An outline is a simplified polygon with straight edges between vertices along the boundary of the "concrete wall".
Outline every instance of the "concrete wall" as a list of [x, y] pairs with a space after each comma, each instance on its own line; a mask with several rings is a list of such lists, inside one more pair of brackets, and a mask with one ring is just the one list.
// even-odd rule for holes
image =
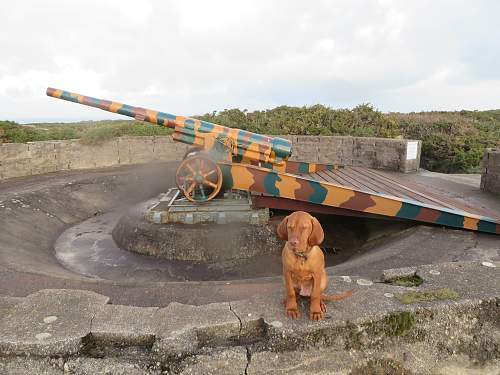
[[189, 146], [172, 141], [171, 137], [121, 137], [97, 146], [83, 145], [77, 140], [33, 142], [22, 144], [9, 143], [0, 145], [0, 179], [32, 175], [67, 170], [96, 168], [113, 166], [154, 162], [180, 160]]
[[500, 148], [495, 149], [486, 149], [483, 159], [483, 173], [481, 179], [481, 189], [488, 191], [493, 193], [500, 194]]
[[[0, 145], [0, 180], [10, 178], [67, 170], [107, 167], [121, 165], [180, 160], [189, 146], [172, 141], [170, 135], [161, 137], [121, 137], [97, 146], [82, 145], [78, 140], [34, 142], [22, 144], [9, 143]], [[417, 170], [420, 162], [420, 140], [415, 144], [416, 150], [415, 157], [408, 159], [408, 144], [413, 141], [403, 140], [372, 138], [295, 136], [284, 136], [292, 141], [294, 149], [292, 159], [312, 162], [335, 163], [347, 165], [359, 165], [376, 168], [408, 172]]]
[[304, 161], [326, 163], [335, 163], [350, 166], [364, 166], [372, 168], [399, 171], [405, 173], [417, 171], [420, 164], [421, 141], [417, 141], [398, 139], [389, 139], [369, 137], [331, 136], [284, 136], [284, 138], [290, 139], [293, 144], [293, 154], [291, 159]]

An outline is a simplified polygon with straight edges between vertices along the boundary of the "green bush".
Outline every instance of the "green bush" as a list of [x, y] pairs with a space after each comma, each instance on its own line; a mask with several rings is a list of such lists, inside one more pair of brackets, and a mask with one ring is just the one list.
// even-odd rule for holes
[[123, 123], [110, 124], [92, 127], [82, 134], [81, 141], [83, 144], [95, 145], [103, 143], [113, 138], [127, 135], [132, 136], [149, 136], [166, 135], [172, 132], [170, 129], [158, 126], [132, 121], [127, 121]]
[[[326, 135], [346, 135], [355, 136], [392, 137], [401, 136], [405, 138], [422, 140], [421, 166], [432, 171], [451, 173], [467, 173], [479, 171], [485, 147], [500, 147], [500, 110], [480, 111], [401, 113], [384, 114], [374, 108], [369, 104], [362, 104], [352, 109], [334, 109], [319, 105], [297, 107], [281, 106], [268, 110], [250, 112], [238, 109], [228, 109], [203, 115], [198, 118], [226, 126], [238, 128], [263, 134]], [[141, 122], [125, 120], [116, 121], [91, 121], [68, 124], [42, 124], [20, 125], [10, 121], [0, 121], [0, 142], [24, 142], [57, 139], [71, 139], [80, 138], [84, 144], [99, 144], [112, 138], [126, 135], [141, 136], [151, 136], [171, 134], [170, 129]]]
[[460, 112], [431, 112], [404, 114], [395, 114], [401, 132], [405, 138], [422, 139], [422, 152], [421, 163], [422, 167], [434, 171], [449, 173], [462, 173], [479, 172], [481, 163], [485, 148], [500, 146], [500, 111], [488, 111], [480, 112], [462, 111]]
[[259, 133], [272, 134], [317, 135], [341, 135], [364, 136], [393, 137], [399, 134], [396, 121], [392, 118], [376, 110], [370, 104], [362, 104], [351, 110], [347, 109], [335, 110], [322, 105], [316, 105], [309, 107], [297, 107], [281, 106], [270, 110], [250, 112], [233, 109], [203, 115], [198, 118], [226, 126], [239, 128]]

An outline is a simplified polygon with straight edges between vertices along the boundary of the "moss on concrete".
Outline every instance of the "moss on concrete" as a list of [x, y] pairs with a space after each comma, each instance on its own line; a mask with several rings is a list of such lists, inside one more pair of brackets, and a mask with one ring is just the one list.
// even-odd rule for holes
[[390, 315], [385, 318], [386, 329], [385, 333], [389, 336], [402, 336], [407, 334], [415, 325], [415, 314], [412, 312], [405, 311], [403, 312], [395, 313]]
[[394, 297], [399, 301], [404, 304], [410, 304], [424, 302], [429, 302], [437, 300], [457, 300], [459, 297], [458, 293], [451, 289], [447, 288], [440, 289], [432, 290], [401, 293], [395, 294]]
[[348, 375], [411, 375], [412, 372], [404, 368], [401, 363], [398, 362], [391, 359], [379, 359], [375, 360], [369, 360], [365, 365], [354, 368]]
[[422, 284], [424, 280], [419, 276], [417, 275], [413, 275], [411, 276], [401, 276], [390, 280], [386, 283], [393, 285], [407, 287], [416, 287]]

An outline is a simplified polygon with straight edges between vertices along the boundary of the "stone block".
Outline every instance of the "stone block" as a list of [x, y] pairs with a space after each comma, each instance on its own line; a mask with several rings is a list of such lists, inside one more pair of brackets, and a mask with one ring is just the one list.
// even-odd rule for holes
[[306, 162], [316, 162], [320, 159], [318, 159], [318, 154], [317, 152], [313, 152], [309, 151], [311, 152], [302, 152], [297, 155], [298, 159], [298, 160]]
[[0, 169], [2, 174], [2, 178], [9, 178], [25, 176], [31, 174], [30, 155], [28, 144], [18, 143], [8, 143], [6, 144], [0, 144]]
[[29, 142], [28, 146], [30, 154], [31, 164], [31, 169], [30, 174], [34, 175], [52, 172], [57, 171], [57, 156], [55, 148], [55, 142], [49, 141], [47, 142]]
[[483, 161], [483, 173], [481, 177], [481, 189], [491, 192], [491, 193], [500, 194], [500, 149], [487, 149], [484, 154]]
[[67, 163], [70, 170], [77, 169], [81, 169], [96, 168], [95, 154], [98, 150], [99, 146], [87, 146], [82, 144], [78, 141], [71, 142], [65, 150], [65, 154], [64, 157], [67, 158]]
[[30, 158], [29, 146], [25, 143], [7, 143], [3, 144], [0, 144], [0, 163], [7, 161], [17, 160]]
[[27, 158], [25, 159], [13, 160], [2, 163], [3, 172], [2, 173], [3, 178], [11, 178], [18, 177], [27, 176], [31, 174], [31, 159]]
[[90, 152], [94, 152], [94, 157], [96, 168], [114, 166], [118, 164], [119, 156], [118, 147], [118, 143], [116, 139], [112, 139], [111, 141], [101, 144], [97, 148], [93, 146], [88, 146], [83, 150]]
[[500, 194], [500, 173], [493, 173], [487, 172], [486, 174], [482, 176], [482, 185], [484, 190], [497, 194]]
[[63, 140], [54, 142], [54, 150], [56, 162], [56, 171], [63, 170], [71, 170], [71, 159], [69, 156], [69, 150], [71, 149], [72, 145], [75, 141], [73, 140]]
[[317, 136], [296, 136], [296, 142], [299, 144], [304, 142], [306, 143], [319, 142], [319, 141], [321, 137]]
[[154, 137], [128, 137], [129, 144], [130, 160], [131, 164], [137, 164], [146, 163], [150, 162], [154, 160], [154, 151], [153, 153], [154, 145]]
[[192, 306], [173, 302], [166, 307], [157, 311], [151, 321], [155, 328], [156, 338], [153, 349], [160, 357], [182, 356], [194, 353], [201, 347], [222, 345], [227, 344], [233, 341], [239, 336], [240, 330], [240, 322], [236, 315], [232, 312], [229, 303], [223, 303], [211, 304], [200, 306]]
[[118, 164], [123, 165], [125, 165], [132, 164], [131, 160], [130, 151], [129, 138], [127, 137], [121, 137], [117, 139]]
[[78, 353], [82, 345], [82, 338], [90, 333], [90, 322], [97, 309], [108, 302], [109, 298], [90, 291], [70, 290], [41, 290], [30, 295], [17, 305], [7, 314], [0, 317], [0, 355], [54, 356], [69, 355]]

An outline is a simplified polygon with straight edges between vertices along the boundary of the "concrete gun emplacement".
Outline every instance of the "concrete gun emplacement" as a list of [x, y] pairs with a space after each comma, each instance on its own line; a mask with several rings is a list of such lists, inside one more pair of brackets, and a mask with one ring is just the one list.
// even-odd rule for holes
[[[61, 99], [98, 108], [173, 129], [173, 139], [192, 146], [178, 167], [176, 174], [176, 183], [179, 190], [188, 200], [198, 203], [210, 201], [224, 191], [243, 191], [268, 201], [266, 208], [272, 203], [274, 208], [318, 212], [330, 211], [334, 214], [354, 211], [377, 217], [403, 219], [483, 232], [500, 234], [500, 220], [447, 205], [418, 201], [407, 196], [394, 196], [383, 191], [365, 189], [360, 185], [344, 184], [336, 178], [344, 174], [342, 165], [287, 160], [292, 154], [291, 142], [283, 138], [266, 136], [238, 129], [226, 127], [200, 120], [94, 98], [51, 88], [47, 88], [47, 95]], [[371, 184], [370, 176], [376, 175], [375, 171], [355, 172], [356, 176]], [[401, 184], [383, 176], [384, 184]]]

